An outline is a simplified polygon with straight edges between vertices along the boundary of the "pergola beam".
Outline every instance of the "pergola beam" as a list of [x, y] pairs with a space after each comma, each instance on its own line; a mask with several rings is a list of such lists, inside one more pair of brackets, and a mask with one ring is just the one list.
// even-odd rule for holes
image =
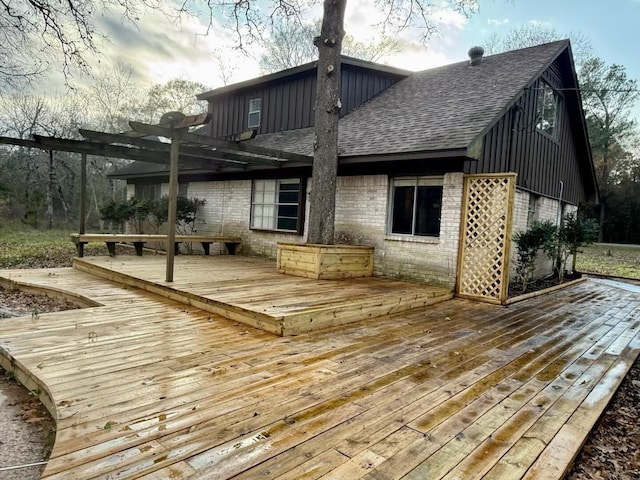
[[[261, 155], [231, 153], [227, 151], [222, 151], [216, 148], [196, 147], [181, 142], [180, 154], [181, 158], [187, 157], [218, 161], [232, 164], [281, 166], [288, 162]], [[82, 136], [90, 140], [111, 144], [131, 145], [150, 150], [166, 153], [170, 152], [170, 143], [166, 143], [137, 137], [133, 137], [128, 134], [133, 132], [125, 132], [117, 134], [113, 134], [83, 129], [78, 130]]]
[[[184, 132], [180, 137], [182, 142], [200, 145], [210, 145], [225, 150], [239, 152], [243, 152], [270, 157], [277, 160], [287, 160], [308, 165], [313, 165], [313, 158], [309, 156], [257, 146], [239, 142], [233, 142], [206, 136], [188, 133]], [[166, 138], [172, 138], [173, 131], [171, 129], [139, 122], [130, 121], [129, 124], [132, 129], [137, 132], [152, 135], [162, 136]]]

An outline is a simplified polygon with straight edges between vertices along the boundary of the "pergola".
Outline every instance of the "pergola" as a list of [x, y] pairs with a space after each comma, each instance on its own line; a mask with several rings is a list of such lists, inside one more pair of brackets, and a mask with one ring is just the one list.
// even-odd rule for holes
[[[81, 154], [81, 181], [80, 194], [79, 233], [85, 234], [86, 182], [86, 160], [88, 155], [134, 160], [165, 165], [169, 165], [169, 201], [167, 245], [174, 245], [179, 166], [204, 169], [217, 172], [238, 172], [267, 167], [274, 168], [289, 166], [312, 166], [313, 158], [309, 156], [252, 145], [238, 141], [230, 141], [188, 132], [190, 127], [207, 124], [211, 118], [209, 114], [186, 116], [178, 112], [167, 112], [158, 125], [129, 121], [130, 131], [114, 134], [83, 129], [79, 129], [82, 140], [35, 135], [29, 140], [0, 136], [0, 143], [44, 150], [49, 152], [60, 151]], [[166, 282], [172, 282], [174, 269], [174, 248], [167, 248]], [[170, 139], [169, 143], [148, 137], [162, 137]], [[250, 133], [243, 138], [249, 139], [254, 136]]]

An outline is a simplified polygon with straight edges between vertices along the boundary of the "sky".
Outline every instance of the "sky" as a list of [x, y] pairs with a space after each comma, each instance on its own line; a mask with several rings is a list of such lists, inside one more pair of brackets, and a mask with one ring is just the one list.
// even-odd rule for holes
[[[640, 0], [482, 0], [478, 0], [479, 10], [468, 17], [452, 10], [447, 1], [434, 0], [433, 18], [440, 32], [423, 45], [419, 41], [419, 32], [411, 28], [398, 34], [404, 49], [392, 57], [384, 59], [385, 63], [410, 70], [419, 70], [467, 59], [467, 50], [474, 45], [482, 45], [493, 32], [502, 35], [519, 26], [536, 23], [552, 27], [562, 34], [579, 32], [589, 38], [596, 54], [607, 62], [624, 65], [630, 78], [640, 79]], [[137, 25], [127, 21], [115, 12], [101, 16], [95, 26], [109, 39], [100, 46], [102, 53], [98, 68], [109, 70], [117, 63], [130, 64], [138, 79], [149, 84], [163, 83], [174, 78], [180, 78], [197, 81], [212, 89], [223, 85], [222, 76], [218, 73], [221, 66], [232, 73], [232, 83], [252, 78], [261, 74], [258, 64], [261, 48], [259, 43], [248, 46], [254, 57], [233, 49], [235, 37], [215, 20], [207, 35], [206, 17], [183, 17], [178, 23], [173, 17], [154, 10], [146, 10]], [[344, 29], [358, 40], [374, 39], [381, 33], [372, 26], [382, 19], [382, 12], [374, 6], [374, 0], [348, 0]], [[311, 15], [321, 16], [321, 1], [311, 8]], [[633, 112], [640, 122], [640, 104]]]

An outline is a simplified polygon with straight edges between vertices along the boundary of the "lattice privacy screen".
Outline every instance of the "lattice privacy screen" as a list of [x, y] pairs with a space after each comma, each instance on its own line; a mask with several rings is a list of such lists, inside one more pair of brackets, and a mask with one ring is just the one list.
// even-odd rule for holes
[[458, 270], [458, 295], [465, 296], [501, 304], [506, 300], [508, 292], [508, 264], [516, 174], [500, 174], [498, 175], [469, 175], [465, 177], [463, 212], [463, 223]]

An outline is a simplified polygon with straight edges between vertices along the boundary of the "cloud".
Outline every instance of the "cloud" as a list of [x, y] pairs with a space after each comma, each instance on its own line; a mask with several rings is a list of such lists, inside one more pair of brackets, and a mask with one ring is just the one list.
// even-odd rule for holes
[[552, 25], [552, 23], [544, 21], [533, 19], [529, 20], [526, 22], [534, 26], [540, 26], [551, 27]]
[[[136, 24], [120, 19], [115, 12], [101, 18], [96, 26], [108, 37], [108, 41], [100, 46], [102, 54], [101, 63], [122, 63], [131, 66], [136, 76], [147, 83], [163, 83], [174, 78], [183, 78], [196, 81], [211, 86], [219, 82], [215, 73], [215, 62], [212, 55], [215, 49], [231, 44], [230, 33], [215, 22], [207, 35], [207, 27], [197, 17], [185, 16], [177, 19], [156, 10], [149, 9]], [[245, 66], [241, 54], [236, 60], [240, 66]], [[258, 72], [249, 68], [254, 75]]]
[[487, 20], [487, 24], [491, 26], [502, 26], [507, 25], [511, 22], [508, 18], [498, 19], [493, 19], [491, 18]]

